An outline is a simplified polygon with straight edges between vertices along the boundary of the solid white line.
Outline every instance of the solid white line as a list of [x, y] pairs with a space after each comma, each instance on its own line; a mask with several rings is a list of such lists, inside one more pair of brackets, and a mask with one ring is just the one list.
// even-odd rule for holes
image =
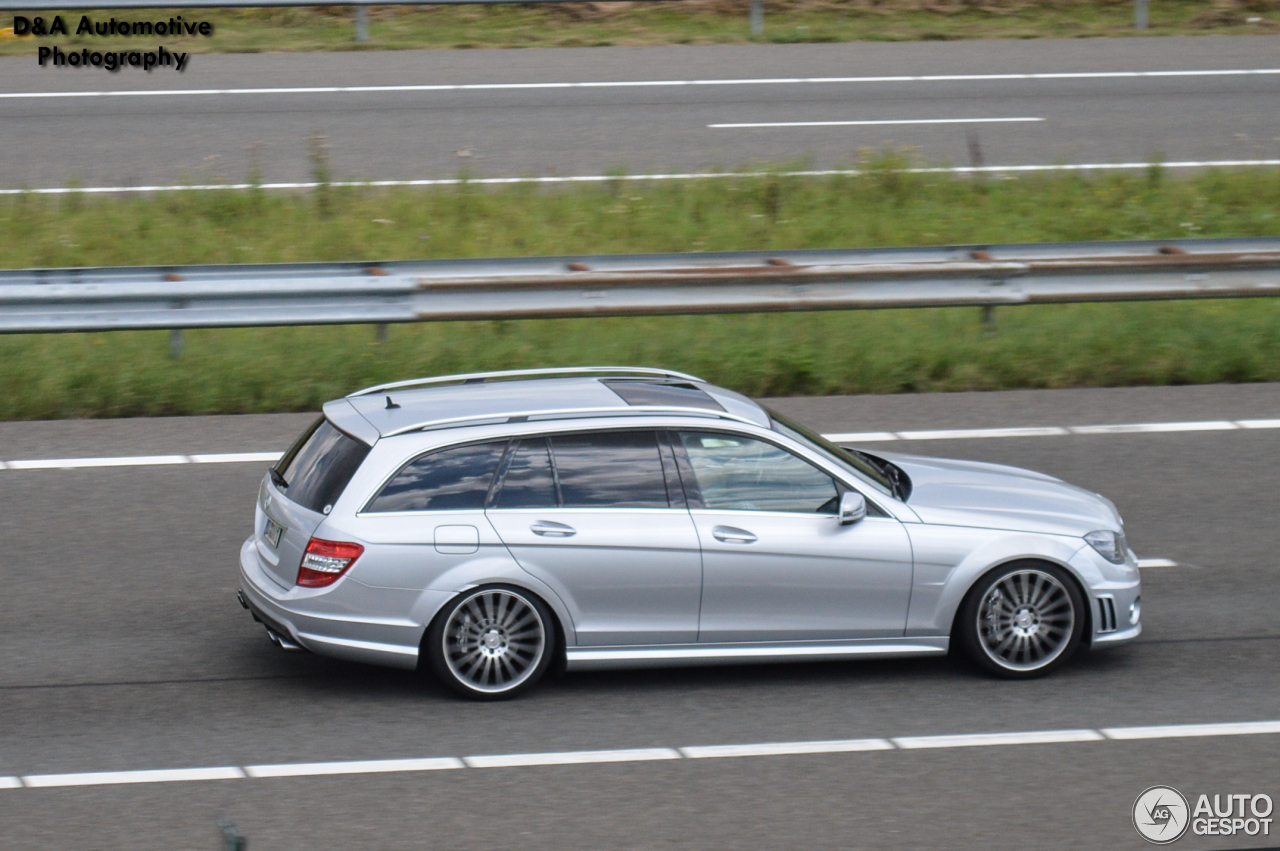
[[1174, 567], [1178, 566], [1177, 562], [1169, 559], [1161, 558], [1150, 558], [1146, 559], [1137, 559], [1137, 566], [1140, 568], [1153, 568]]
[[261, 462], [272, 463], [280, 459], [282, 452], [256, 452], [254, 453], [233, 453], [193, 455], [189, 456], [191, 462], [199, 464], [206, 463], [232, 463]]
[[[740, 178], [856, 176], [863, 173], [855, 168], [793, 171], [710, 172], [484, 178], [454, 178], [351, 181], [334, 181], [325, 185], [337, 188], [377, 188], [484, 185], [557, 184], [695, 180]], [[903, 169], [903, 173], [920, 174], [1028, 173], [1064, 171], [1069, 172], [1123, 170], [1209, 168], [1278, 166], [1280, 159], [1258, 159], [1254, 160], [1226, 160], [1060, 164], [1049, 164], [990, 166], [924, 167]], [[0, 195], [130, 194], [162, 192], [236, 190], [300, 190], [317, 188], [320, 183], [300, 182], [119, 186], [20, 188], [0, 189]]]
[[0, 778], [0, 789], [9, 788], [22, 788], [23, 784], [19, 778], [15, 776], [4, 776]]
[[498, 83], [289, 87], [91, 91], [12, 92], [0, 93], [0, 99], [94, 98], [133, 97], [180, 97], [222, 95], [340, 94], [516, 90], [638, 88], [655, 87], [898, 83], [903, 82], [972, 82], [1018, 80], [1133, 79], [1171, 77], [1205, 77], [1271, 75], [1280, 74], [1280, 69], [1225, 69], [1215, 70], [1123, 71], [872, 76], [662, 80]]
[[312, 776], [400, 772], [413, 772], [461, 769], [466, 767], [460, 758], [443, 758], [406, 759], [262, 765], [246, 766], [244, 770], [248, 777], [258, 778]]
[[967, 124], [976, 123], [1010, 123], [1045, 122], [1046, 118], [1036, 117], [998, 117], [994, 118], [952, 118], [930, 119], [804, 121], [763, 123], [732, 123], [708, 124], [707, 128], [718, 129], [769, 128], [853, 126], [929, 125]]
[[894, 750], [894, 745], [886, 739], [854, 739], [850, 740], [808, 741], [734, 745], [720, 745], [683, 747], [678, 750], [687, 758], [695, 759], [838, 753], [886, 750]]
[[46, 787], [131, 784], [233, 779], [242, 779], [247, 776], [241, 768], [233, 766], [224, 767], [153, 770], [64, 774], [30, 775], [20, 778], [27, 787], [41, 788]]
[[890, 739], [896, 746], [903, 749], [921, 749], [1032, 744], [1063, 743], [1097, 741], [1104, 738], [1099, 732], [1089, 729], [1046, 731], [1014, 733], [977, 734], [910, 737], [902, 737]]
[[1181, 422], [1109, 425], [1077, 426], [1070, 427], [1070, 432], [1078, 434], [1152, 433], [1171, 432], [1189, 432], [1233, 430], [1239, 428], [1234, 422], [1222, 421], [1210, 421], [1206, 422]]
[[1109, 739], [1128, 740], [1194, 737], [1210, 737], [1280, 733], [1280, 721], [1225, 723], [1113, 728], [1103, 728], [1099, 731]]
[[1008, 428], [968, 429], [897, 432], [898, 436], [905, 440], [968, 439], [1038, 436], [1055, 436], [1069, 434], [1066, 429], [1058, 427], [1016, 427]]
[[648, 748], [613, 750], [474, 756], [465, 757], [463, 760], [469, 768], [488, 768], [612, 763], [680, 759], [682, 754], [671, 748]]
[[6, 462], [9, 469], [67, 469], [101, 467], [136, 466], [175, 465], [190, 463], [187, 456], [171, 455], [169, 456], [139, 456], [30, 460], [17, 460]]
[[1245, 429], [1271, 429], [1280, 428], [1280, 419], [1264, 419], [1260, 420], [1244, 420], [1236, 421], [1237, 425]]

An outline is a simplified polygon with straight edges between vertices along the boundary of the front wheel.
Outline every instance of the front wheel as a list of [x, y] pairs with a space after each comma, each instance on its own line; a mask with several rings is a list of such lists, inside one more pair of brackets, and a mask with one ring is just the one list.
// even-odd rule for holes
[[993, 570], [976, 583], [961, 607], [956, 623], [955, 637], [971, 659], [981, 667], [998, 676], [1011, 679], [1025, 679], [1042, 676], [1066, 663], [1081, 643], [1086, 619], [1083, 599], [1073, 579], [1061, 567], [1041, 562], [1015, 562]]
[[545, 673], [554, 656], [555, 631], [550, 610], [534, 595], [508, 587], [486, 587], [467, 592], [450, 602], [434, 620], [427, 633], [424, 649], [436, 674], [453, 690], [471, 699], [488, 700], [510, 698], [533, 686]]

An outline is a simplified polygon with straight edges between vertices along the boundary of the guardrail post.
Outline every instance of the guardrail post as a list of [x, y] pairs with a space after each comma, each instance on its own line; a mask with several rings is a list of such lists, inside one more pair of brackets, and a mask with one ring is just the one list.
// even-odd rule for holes
[[367, 42], [369, 37], [369, 22], [368, 7], [364, 5], [360, 5], [356, 7], [355, 26], [355, 42], [360, 43]]
[[1135, 14], [1134, 25], [1136, 30], [1144, 30], [1148, 28], [1148, 0], [1135, 0]]
[[185, 339], [183, 329], [172, 329], [170, 333], [169, 348], [169, 354], [172, 359], [178, 359], [182, 355], [185, 345]]
[[763, 0], [751, 0], [749, 17], [750, 23], [750, 30], [752, 35], [759, 35], [763, 34], [764, 20]]
[[993, 335], [996, 331], [995, 305], [984, 305], [981, 309], [981, 316], [984, 329], [987, 335]]

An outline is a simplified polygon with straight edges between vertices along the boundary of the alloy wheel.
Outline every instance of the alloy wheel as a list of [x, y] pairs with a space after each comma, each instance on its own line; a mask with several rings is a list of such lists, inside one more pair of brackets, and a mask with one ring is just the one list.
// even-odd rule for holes
[[443, 630], [444, 658], [449, 671], [457, 681], [468, 689], [485, 694], [499, 694], [517, 688], [536, 672], [547, 650], [547, 627], [535, 606], [521, 595], [507, 589], [488, 589], [473, 593], [461, 601], [450, 614]]

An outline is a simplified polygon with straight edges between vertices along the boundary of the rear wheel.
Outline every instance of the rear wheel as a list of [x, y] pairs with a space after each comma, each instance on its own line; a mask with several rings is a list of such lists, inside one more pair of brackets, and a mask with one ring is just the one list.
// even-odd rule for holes
[[453, 690], [471, 699], [490, 700], [513, 697], [533, 686], [544, 674], [552, 661], [556, 634], [551, 613], [545, 604], [534, 595], [510, 587], [490, 586], [467, 592], [450, 602], [436, 617], [428, 631], [424, 649], [436, 674]]
[[974, 662], [990, 672], [1005, 678], [1024, 679], [1042, 676], [1066, 663], [1081, 643], [1086, 620], [1083, 598], [1074, 581], [1062, 568], [1047, 563], [1025, 561], [1007, 564], [988, 573], [971, 590], [961, 607], [953, 635]]

